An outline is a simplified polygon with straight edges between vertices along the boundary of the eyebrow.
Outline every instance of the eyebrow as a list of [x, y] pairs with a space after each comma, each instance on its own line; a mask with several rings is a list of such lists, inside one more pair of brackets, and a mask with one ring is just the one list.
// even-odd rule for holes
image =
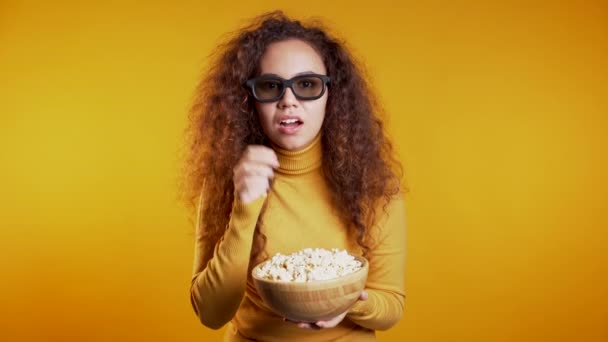
[[[294, 77], [296, 76], [312, 74], [316, 74], [315, 72], [308, 70], [310, 71], [306, 71], [300, 72], [295, 74]], [[276, 74], [272, 73], [265, 73], [260, 76], [275, 76], [281, 78], [283, 78], [282, 77]]]

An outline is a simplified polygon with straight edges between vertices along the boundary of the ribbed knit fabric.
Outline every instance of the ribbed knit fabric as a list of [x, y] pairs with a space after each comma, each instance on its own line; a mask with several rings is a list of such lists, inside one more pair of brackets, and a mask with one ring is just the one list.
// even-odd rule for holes
[[283, 149], [273, 143], [272, 146], [279, 160], [280, 167], [277, 172], [288, 175], [297, 175], [304, 174], [317, 169], [322, 165], [322, 153], [321, 136], [319, 133], [308, 146], [298, 151], [291, 151]]

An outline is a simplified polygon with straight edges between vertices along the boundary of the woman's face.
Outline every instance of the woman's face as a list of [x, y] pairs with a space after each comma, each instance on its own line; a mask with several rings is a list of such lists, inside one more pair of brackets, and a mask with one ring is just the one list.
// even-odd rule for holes
[[[328, 95], [328, 90], [317, 100], [300, 100], [296, 98], [290, 88], [286, 88], [284, 96], [275, 102], [266, 103], [256, 102], [256, 108], [265, 133], [273, 143], [287, 150], [298, 150], [309, 145], [319, 132], [323, 123]], [[312, 73], [326, 75], [326, 69], [321, 57], [311, 46], [301, 40], [291, 39], [284, 41], [272, 43], [267, 48], [260, 62], [261, 72], [260, 76], [267, 75], [279, 76], [284, 79], [290, 79], [296, 75]], [[293, 124], [284, 120], [289, 117], [297, 117], [298, 123]]]

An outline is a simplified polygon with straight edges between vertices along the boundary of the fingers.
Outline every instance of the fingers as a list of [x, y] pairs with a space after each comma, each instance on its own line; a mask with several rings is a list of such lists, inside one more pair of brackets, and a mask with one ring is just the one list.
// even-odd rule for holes
[[241, 200], [246, 204], [261, 196], [265, 196], [270, 188], [272, 179], [274, 178], [274, 168], [279, 167], [278, 159], [274, 151], [266, 146], [256, 145], [249, 145], [246, 149], [233, 171], [233, 180], [235, 188]]
[[299, 328], [306, 329], [318, 330], [322, 328], [314, 323], [298, 323], [297, 325]]
[[347, 313], [348, 312], [345, 312], [329, 320], [323, 321], [316, 321], [315, 325], [322, 328], [332, 328], [338, 325], [343, 320]]
[[321, 329], [321, 327], [316, 325], [316, 323], [312, 323], [296, 321], [285, 318], [283, 318], [283, 321], [295, 324], [300, 328], [305, 329], [310, 329], [317, 330]]
[[251, 162], [261, 164], [263, 164], [274, 167], [278, 167], [279, 165], [278, 158], [275, 152], [270, 148], [265, 146], [259, 145], [249, 145], [245, 151], [242, 158], [241, 162]]
[[295, 324], [300, 328], [305, 329], [311, 329], [316, 330], [336, 327], [336, 326], [342, 322], [347, 312], [343, 313], [326, 321], [306, 322], [294, 321], [283, 317], [283, 321], [289, 322]]
[[[314, 329], [320, 329], [331, 328], [335, 327], [342, 322], [347, 315], [348, 311], [346, 311], [339, 315], [332, 318], [328, 320], [322, 321], [318, 321], [314, 323], [310, 323], [302, 322], [292, 321], [288, 319], [284, 318], [284, 322], [285, 321], [291, 322], [297, 324], [299, 328]], [[360, 295], [358, 299], [363, 301], [368, 299], [368, 295], [367, 291], [363, 290]]]
[[326, 322], [324, 321], [319, 321], [314, 324], [321, 328], [327, 328], [334, 327], [332, 326]]
[[250, 176], [255, 176], [269, 178], [274, 178], [274, 173], [273, 168], [265, 164], [253, 162], [246, 163], [242, 163], [238, 164], [234, 171], [234, 178], [239, 179]]

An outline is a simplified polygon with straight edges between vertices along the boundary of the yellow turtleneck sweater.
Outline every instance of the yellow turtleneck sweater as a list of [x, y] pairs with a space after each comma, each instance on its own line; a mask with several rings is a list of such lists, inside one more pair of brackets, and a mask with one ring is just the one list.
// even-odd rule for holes
[[202, 324], [215, 330], [229, 323], [224, 341], [376, 341], [374, 330], [384, 330], [391, 327], [400, 320], [404, 309], [405, 233], [404, 201], [401, 195], [391, 200], [386, 215], [380, 207], [376, 222], [372, 229], [375, 243], [367, 257], [370, 265], [366, 287], [369, 297], [366, 301], [358, 301], [349, 311], [345, 319], [335, 328], [316, 330], [303, 329], [275, 314], [265, 306], [248, 277], [249, 260], [256, 222], [266, 199], [267, 205], [262, 218], [262, 231], [266, 236], [266, 255], [271, 256], [276, 253], [289, 254], [305, 248], [346, 249], [352, 254], [361, 255], [362, 251], [355, 242], [349, 241], [344, 223], [336, 216], [336, 210], [331, 206], [330, 194], [321, 171], [322, 148], [319, 134], [310, 145], [298, 151], [289, 151], [273, 146], [281, 165], [275, 172], [273, 185], [266, 198], [261, 197], [245, 206], [236, 195], [228, 227], [222, 239], [216, 246], [213, 257], [205, 268], [201, 256], [202, 246], [207, 242], [200, 238], [203, 227], [197, 226], [197, 233], [191, 293], [191, 303]]

